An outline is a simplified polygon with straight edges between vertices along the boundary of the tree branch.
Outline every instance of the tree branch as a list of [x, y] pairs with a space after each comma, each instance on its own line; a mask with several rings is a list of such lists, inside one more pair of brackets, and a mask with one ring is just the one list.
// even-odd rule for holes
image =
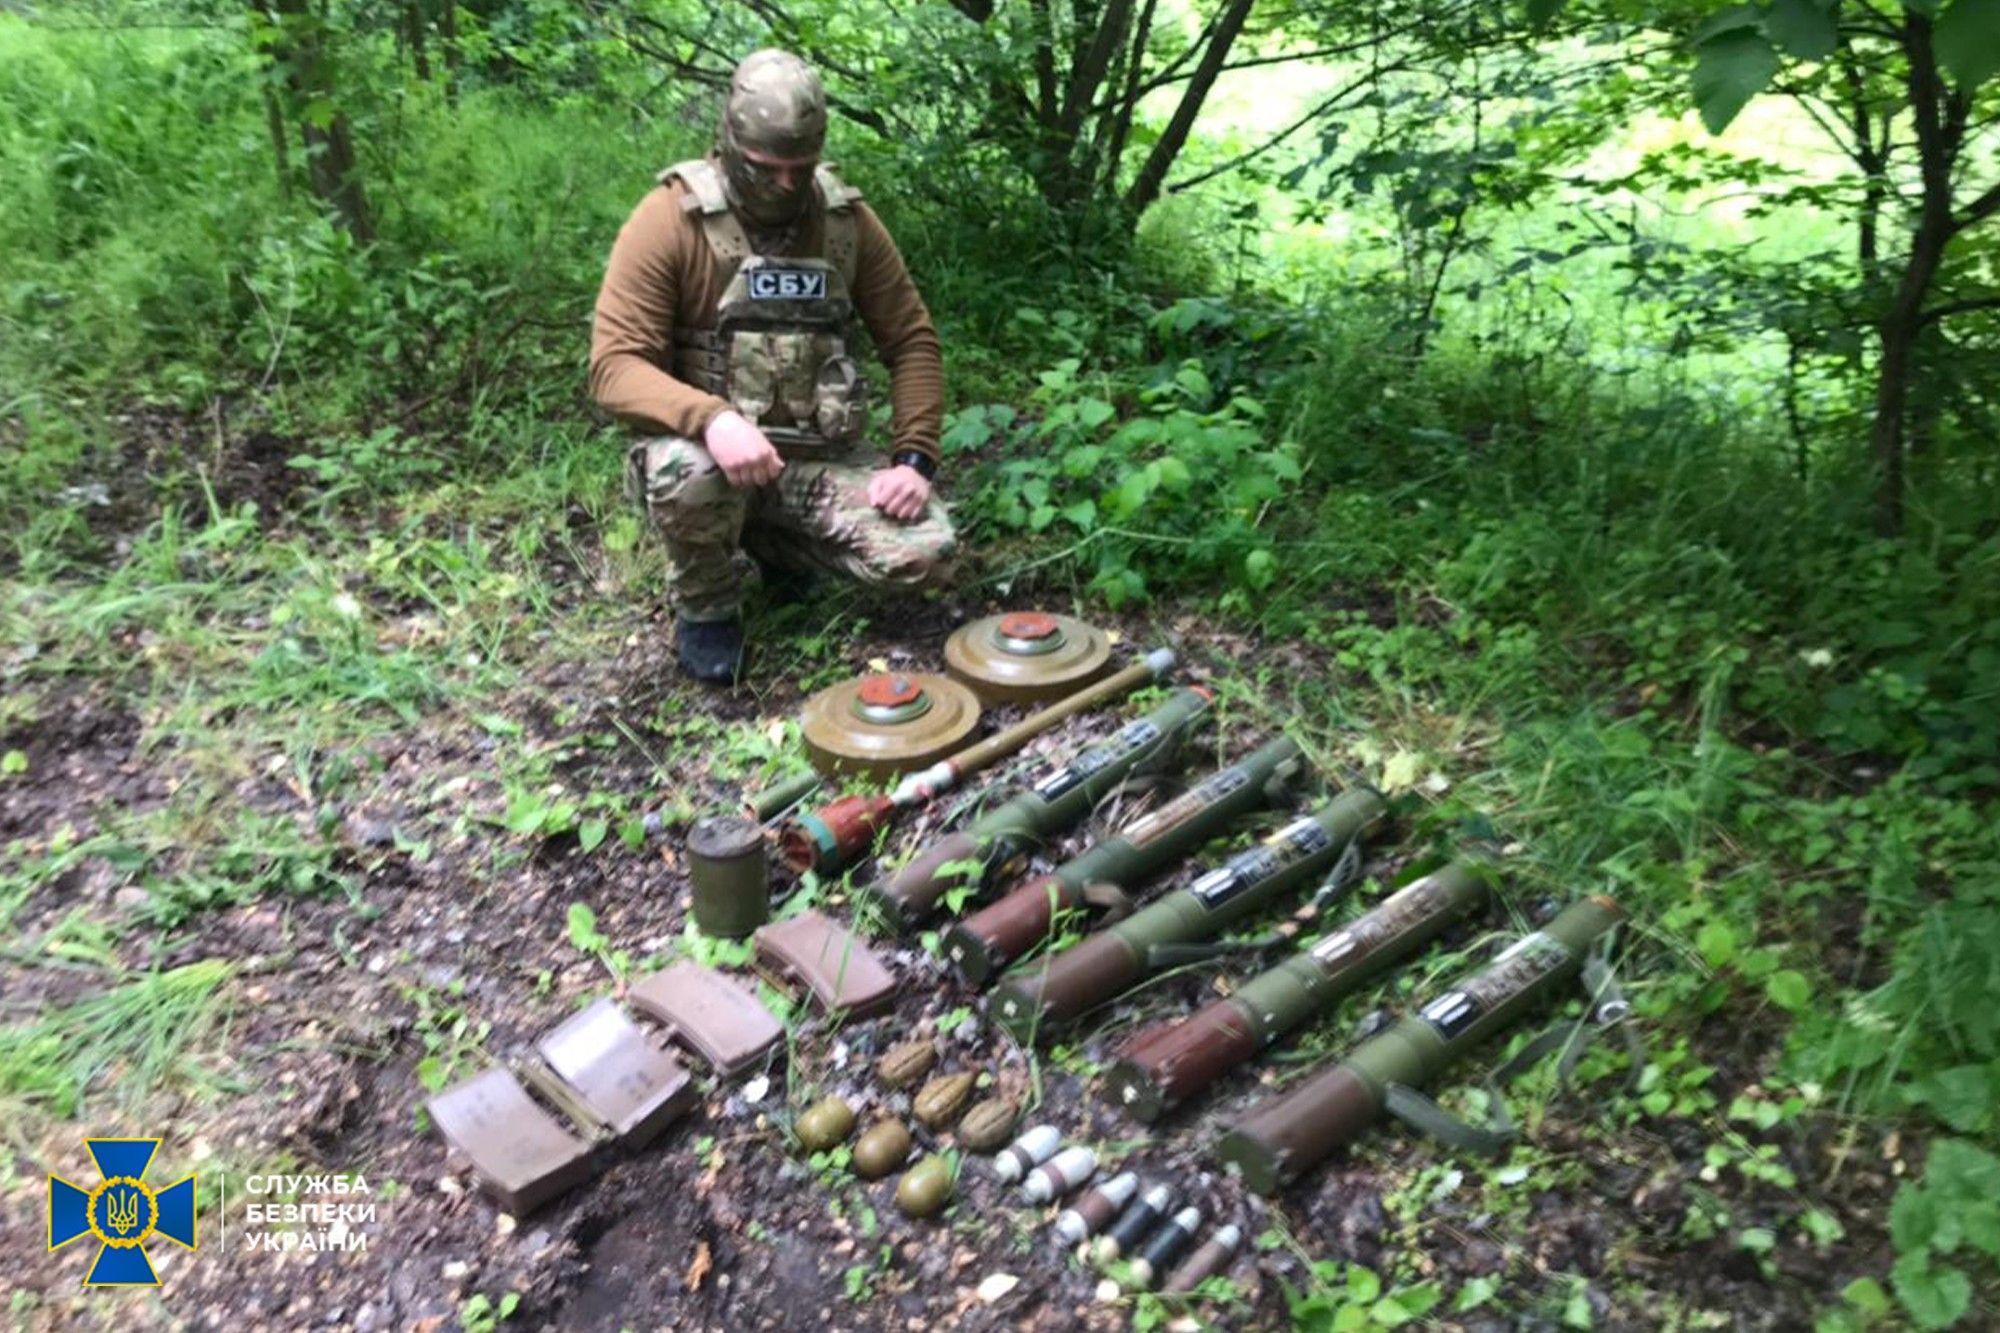
[[1116, 108], [1108, 147], [1103, 160], [1104, 184], [1111, 193], [1116, 191], [1120, 163], [1140, 94], [1138, 90], [1142, 71], [1144, 51], [1149, 41], [1157, 0], [1145, 0], [1133, 32], [1128, 55], [1125, 86]]
[[1236, 156], [1217, 166], [1164, 187], [1163, 193], [1176, 194], [1192, 188], [1233, 170], [1272, 150], [1305, 126], [1338, 108], [1351, 93], [1373, 83], [1382, 75], [1404, 69], [1406, 64], [1398, 63], [1377, 70], [1371, 69], [1318, 103], [1304, 115], [1263, 143]]
[[1154, 145], [1123, 203], [1128, 215], [1137, 218], [1155, 201], [1168, 171], [1187, 139], [1195, 120], [1252, 8], [1253, 0], [1228, 0], [1213, 26], [1210, 41], [1176, 109]]
[[2000, 211], [2000, 183], [1996, 183], [1971, 203], [1961, 218], [1957, 220], [1957, 228], [1961, 230], [1982, 221]]
[[1037, 122], [1047, 129], [1054, 129], [1059, 109], [1054, 58], [1055, 34], [1054, 20], [1049, 0], [1030, 0], [1035, 19], [1035, 41], [1033, 64], [1037, 92], [1036, 107]]
[[1122, 44], [1131, 16], [1131, 0], [1110, 0], [1110, 4], [1100, 20], [1089, 47], [1072, 67], [1058, 118], [1059, 125], [1066, 135], [1074, 136], [1082, 121], [1085, 105], [1093, 100], [1109, 69], [1114, 51]]
[[1944, 304], [1925, 311], [1920, 318], [1922, 324], [1928, 325], [1956, 315], [1988, 309], [2000, 309], [2000, 294], [1976, 298], [1969, 298]]

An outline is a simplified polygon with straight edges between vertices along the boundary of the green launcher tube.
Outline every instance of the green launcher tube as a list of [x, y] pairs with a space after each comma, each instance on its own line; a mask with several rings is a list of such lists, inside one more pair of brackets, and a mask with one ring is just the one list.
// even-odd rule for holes
[[939, 839], [900, 870], [862, 890], [859, 898], [874, 905], [899, 931], [908, 931], [935, 915], [947, 890], [970, 883], [976, 897], [1016, 858], [1080, 821], [1109, 789], [1135, 772], [1169, 767], [1187, 737], [1210, 717], [1212, 695], [1201, 687], [1183, 687], [1148, 714], [1126, 725], [1111, 737], [1084, 749], [1070, 762], [959, 831]]
[[960, 923], [944, 939], [944, 956], [971, 984], [982, 984], [1045, 938], [1059, 911], [1083, 904], [1090, 890], [1105, 886], [1123, 890], [1166, 867], [1227, 828], [1239, 815], [1267, 805], [1281, 793], [1283, 779], [1301, 764], [1299, 748], [1290, 738], [1280, 737], [1266, 743], [1244, 759], [1205, 778], [1171, 802], [1134, 821], [1055, 871], [1030, 881]]
[[1623, 911], [1608, 897], [1594, 896], [1570, 905], [1545, 927], [1521, 938], [1488, 966], [1292, 1090], [1258, 1104], [1228, 1132], [1217, 1147], [1222, 1163], [1239, 1169], [1250, 1189], [1270, 1194], [1362, 1134], [1382, 1116], [1393, 1084], [1419, 1090], [1433, 1084], [1481, 1043], [1509, 1027], [1579, 973], [1592, 944], [1623, 921]]
[[1491, 894], [1484, 872], [1469, 862], [1454, 862], [1408, 884], [1353, 921], [1190, 1016], [1140, 1032], [1122, 1051], [1106, 1077], [1106, 1091], [1117, 1106], [1148, 1124], [1215, 1084], [1227, 1073], [1285, 1039], [1292, 1032], [1425, 947], [1454, 922], [1485, 906]]
[[1231, 858], [1226, 864], [1061, 953], [1034, 963], [1003, 980], [987, 1009], [996, 1021], [1020, 1038], [1053, 1029], [1127, 990], [1157, 968], [1150, 959], [1155, 948], [1206, 940], [1321, 876], [1356, 844], [1364, 832], [1386, 818], [1387, 806], [1379, 792], [1364, 788], [1346, 791], [1311, 814], [1288, 823], [1256, 847]]

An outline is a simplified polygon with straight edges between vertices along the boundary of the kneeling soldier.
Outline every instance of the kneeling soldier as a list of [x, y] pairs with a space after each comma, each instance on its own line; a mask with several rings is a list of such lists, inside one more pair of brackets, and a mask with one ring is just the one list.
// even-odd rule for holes
[[[891, 237], [875, 214], [820, 160], [827, 102], [818, 76], [796, 56], [769, 49], [747, 57], [734, 73], [715, 152], [668, 168], [622, 229], [610, 257], [595, 311], [589, 380], [595, 401], [643, 435], [629, 451], [628, 480], [667, 544], [682, 667], [704, 682], [731, 683], [742, 668], [742, 547], [770, 568], [842, 574], [874, 585], [915, 586], [942, 570], [955, 544], [949, 518], [932, 491], [942, 413], [942, 358], [930, 316]], [[867, 386], [852, 354], [857, 316], [890, 370], [894, 436], [886, 467], [864, 462]]]

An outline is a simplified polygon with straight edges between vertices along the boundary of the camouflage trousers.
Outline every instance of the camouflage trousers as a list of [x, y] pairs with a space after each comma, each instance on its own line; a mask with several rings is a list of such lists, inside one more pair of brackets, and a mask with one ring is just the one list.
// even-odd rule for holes
[[945, 578], [957, 541], [945, 507], [933, 496], [918, 519], [903, 523], [876, 510], [867, 499], [868, 482], [880, 465], [863, 462], [859, 455], [809, 459], [790, 456], [777, 481], [754, 489], [733, 487], [702, 444], [672, 435], [639, 441], [628, 454], [627, 485], [642, 502], [669, 551], [669, 596], [679, 615], [694, 621], [723, 620], [735, 615], [741, 606], [748, 564], [743, 551], [776, 568], [841, 575], [874, 586], [913, 587]]

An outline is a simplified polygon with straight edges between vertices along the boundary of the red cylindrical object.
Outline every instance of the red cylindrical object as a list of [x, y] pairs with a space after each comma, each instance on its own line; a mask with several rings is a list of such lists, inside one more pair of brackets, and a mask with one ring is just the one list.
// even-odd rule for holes
[[961, 922], [947, 935], [946, 959], [975, 984], [982, 983], [1008, 962], [1022, 955], [1048, 936], [1056, 911], [1079, 905], [1083, 900], [1082, 891], [1067, 884], [1059, 875], [1052, 873], [1030, 881]]
[[1229, 1070], [1257, 1055], [1260, 1039], [1237, 1005], [1225, 999], [1216, 1001], [1186, 1020], [1143, 1032], [1125, 1047], [1107, 1079], [1107, 1090], [1129, 1114], [1151, 1123], [1194, 1092], [1210, 1086]]
[[1012, 1005], [1041, 1005], [1043, 1019], [1053, 1023], [1073, 1020], [1107, 995], [1118, 995], [1145, 975], [1144, 961], [1129, 942], [1110, 933], [1098, 932], [1044, 963], [1035, 972], [1004, 987], [995, 1002], [1003, 1023], [1013, 1016]]
[[887, 796], [850, 795], [788, 822], [778, 834], [779, 856], [788, 869], [797, 874], [813, 868], [826, 874], [854, 861], [871, 848], [878, 834], [892, 821], [897, 810], [893, 801]]

